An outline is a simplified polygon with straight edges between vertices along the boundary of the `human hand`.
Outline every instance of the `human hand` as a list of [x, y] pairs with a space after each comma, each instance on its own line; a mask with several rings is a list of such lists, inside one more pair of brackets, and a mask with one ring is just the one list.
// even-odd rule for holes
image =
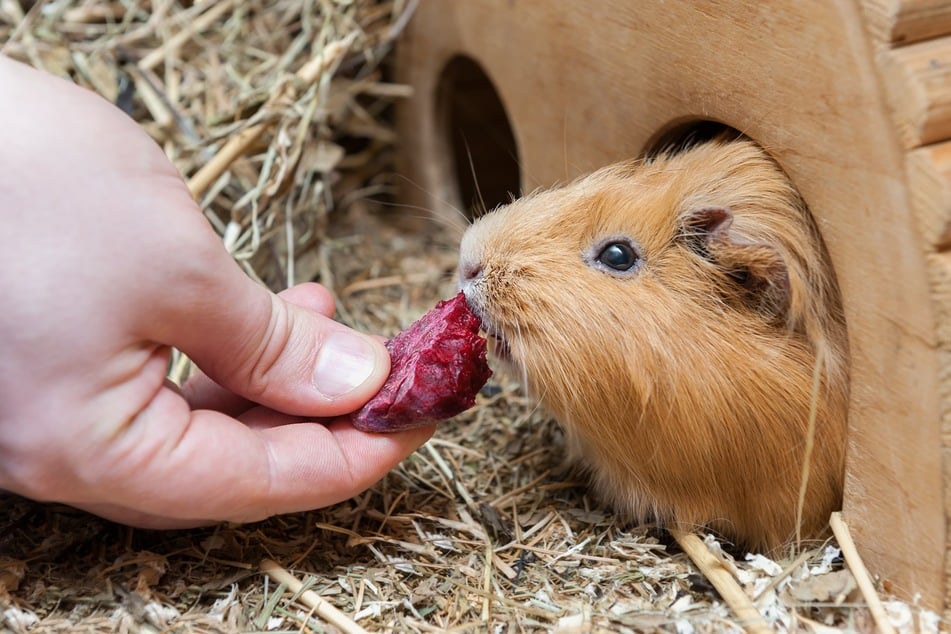
[[[5, 127], [0, 155], [0, 479], [0, 487], [39, 500], [63, 502], [121, 522], [148, 527], [179, 527], [222, 520], [253, 521], [275, 514], [320, 507], [346, 499], [369, 487], [431, 435], [432, 428], [382, 435], [361, 433], [339, 416], [355, 410], [379, 390], [389, 370], [389, 358], [381, 342], [332, 321], [333, 299], [323, 287], [307, 283], [276, 296], [248, 279], [234, 263], [192, 199], [179, 174], [152, 140], [131, 119], [88, 91], [0, 56], [0, 119]], [[165, 381], [171, 346], [181, 349], [203, 370], [180, 390]]]

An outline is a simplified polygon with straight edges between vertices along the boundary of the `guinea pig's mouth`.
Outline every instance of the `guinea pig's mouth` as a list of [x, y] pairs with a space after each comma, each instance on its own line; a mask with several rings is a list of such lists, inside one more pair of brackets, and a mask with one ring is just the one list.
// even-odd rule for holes
[[481, 323], [481, 330], [486, 336], [491, 354], [500, 361], [509, 363], [512, 361], [511, 350], [508, 340], [492, 322], [491, 318], [487, 316], [483, 304], [479, 295], [472, 293], [472, 289], [463, 286], [463, 291], [470, 309], [479, 319]]

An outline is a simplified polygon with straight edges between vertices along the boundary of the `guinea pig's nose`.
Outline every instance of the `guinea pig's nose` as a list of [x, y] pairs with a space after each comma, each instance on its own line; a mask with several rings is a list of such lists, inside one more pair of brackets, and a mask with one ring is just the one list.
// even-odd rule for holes
[[459, 270], [461, 281], [465, 282], [474, 280], [482, 275], [482, 265], [480, 261], [460, 261]]

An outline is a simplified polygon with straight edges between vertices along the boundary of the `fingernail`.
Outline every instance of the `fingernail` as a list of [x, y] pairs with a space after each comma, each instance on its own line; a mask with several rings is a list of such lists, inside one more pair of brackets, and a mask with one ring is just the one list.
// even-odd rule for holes
[[370, 341], [356, 334], [345, 332], [334, 332], [326, 339], [319, 351], [314, 375], [314, 379], [317, 389], [325, 396], [332, 399], [344, 396], [364, 383], [374, 372], [376, 364], [376, 356]]

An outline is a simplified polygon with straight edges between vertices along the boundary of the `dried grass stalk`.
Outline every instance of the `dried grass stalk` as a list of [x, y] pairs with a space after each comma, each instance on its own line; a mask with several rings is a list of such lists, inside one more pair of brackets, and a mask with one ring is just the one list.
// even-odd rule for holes
[[830, 519], [830, 524], [834, 534], [841, 548], [846, 562], [859, 587], [873, 617], [877, 631], [881, 634], [895, 634], [895, 630], [889, 622], [887, 615], [862, 559], [857, 550], [847, 525], [842, 518], [840, 512], [834, 512]]
[[682, 548], [716, 589], [740, 620], [741, 625], [748, 634], [769, 634], [773, 631], [721, 559], [709, 551], [703, 542], [696, 534], [672, 528], [671, 533]]
[[312, 608], [316, 614], [322, 617], [329, 623], [346, 634], [367, 634], [366, 630], [357, 624], [338, 609], [311, 590], [306, 590], [303, 583], [288, 571], [272, 560], [266, 559], [261, 562], [261, 570], [279, 583], [283, 584], [293, 592], [301, 602]]

